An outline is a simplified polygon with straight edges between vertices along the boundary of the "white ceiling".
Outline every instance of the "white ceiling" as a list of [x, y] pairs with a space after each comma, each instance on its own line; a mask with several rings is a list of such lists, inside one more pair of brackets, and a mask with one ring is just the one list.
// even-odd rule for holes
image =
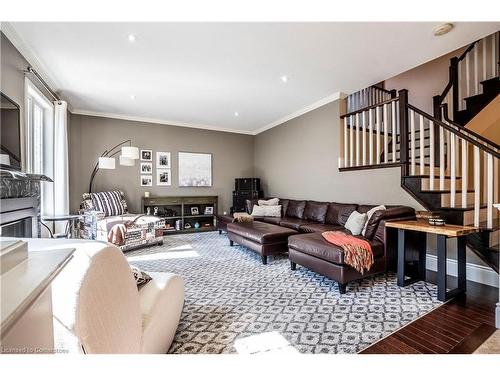
[[[432, 22], [386, 23], [28, 23], [9, 23], [4, 30], [12, 41], [70, 104], [74, 113], [84, 113], [254, 134], [338, 97], [340, 92], [349, 93], [393, 76], [463, 46], [500, 28], [500, 23], [458, 22], [450, 33], [438, 38], [433, 36], [433, 29], [439, 24]], [[129, 34], [135, 35], [137, 41], [130, 43], [128, 39]], [[282, 75], [288, 76], [288, 83], [281, 82]]]

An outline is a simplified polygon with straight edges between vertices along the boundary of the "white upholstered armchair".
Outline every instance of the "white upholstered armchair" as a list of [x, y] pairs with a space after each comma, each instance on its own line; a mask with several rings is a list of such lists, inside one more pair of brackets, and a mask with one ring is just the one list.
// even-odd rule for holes
[[55, 347], [64, 351], [97, 354], [132, 353], [167, 353], [177, 329], [184, 301], [184, 281], [180, 276], [170, 273], [149, 273], [154, 278], [138, 290], [128, 262], [118, 247], [98, 241], [74, 240], [41, 240], [30, 241], [30, 247], [46, 248], [69, 247], [76, 248], [74, 257], [55, 279], [52, 284], [53, 308], [56, 341]]

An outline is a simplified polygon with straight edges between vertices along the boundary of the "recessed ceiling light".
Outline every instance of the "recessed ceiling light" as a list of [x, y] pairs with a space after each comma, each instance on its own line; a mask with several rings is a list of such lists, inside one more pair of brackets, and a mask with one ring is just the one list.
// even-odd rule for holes
[[441, 36], [446, 34], [452, 30], [454, 26], [452, 23], [445, 23], [440, 25], [434, 29], [434, 36]]
[[128, 37], [128, 41], [132, 43], [134, 43], [136, 39], [135, 35], [131, 34], [129, 34]]
[[284, 76], [281, 76], [281, 80], [284, 84], [285, 83], [288, 81], [288, 77], [286, 75], [282, 75]]
[[137, 97], [133, 94], [131, 94], [130, 97], [131, 100], [135, 100], [136, 98]]
[[239, 117], [239, 112], [234, 112], [234, 116], [237, 117]]

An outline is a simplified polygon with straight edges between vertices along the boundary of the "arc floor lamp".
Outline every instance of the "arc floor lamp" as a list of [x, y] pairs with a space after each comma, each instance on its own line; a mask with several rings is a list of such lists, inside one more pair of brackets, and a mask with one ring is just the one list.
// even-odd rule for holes
[[114, 157], [121, 152], [121, 154], [119, 157], [119, 161], [120, 165], [127, 166], [135, 166], [135, 160], [139, 159], [139, 151], [138, 147], [132, 146], [131, 140], [127, 140], [120, 143], [108, 150], [105, 150], [98, 159], [93, 169], [90, 180], [89, 187], [89, 193], [93, 192], [92, 191], [92, 187], [94, 179], [97, 173], [101, 169], [115, 169], [115, 163], [116, 161]]

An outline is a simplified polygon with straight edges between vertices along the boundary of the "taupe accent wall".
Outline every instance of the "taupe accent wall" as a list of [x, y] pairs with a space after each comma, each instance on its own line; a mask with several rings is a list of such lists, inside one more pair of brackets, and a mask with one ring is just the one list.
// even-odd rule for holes
[[[87, 191], [90, 175], [94, 164], [101, 153], [124, 140], [131, 139], [133, 145], [143, 149], [153, 149], [153, 160], [155, 164], [156, 151], [170, 151], [172, 159], [172, 186], [156, 186], [156, 166], [153, 164], [153, 187], [140, 187], [140, 161], [133, 167], [120, 166], [117, 158], [115, 170], [100, 170], [94, 182], [94, 191], [117, 189], [125, 192], [131, 212], [141, 212], [141, 198], [147, 190], [152, 196], [159, 195], [165, 196], [170, 195], [215, 195], [219, 197], [219, 212], [228, 211], [232, 204], [232, 192], [234, 188], [234, 178], [254, 176], [253, 166], [254, 136], [173, 126], [72, 114], [71, 118], [69, 150], [70, 154], [70, 208], [72, 212], [78, 210], [82, 194]], [[213, 154], [213, 187], [209, 188], [178, 188], [178, 151], [204, 152]]]

